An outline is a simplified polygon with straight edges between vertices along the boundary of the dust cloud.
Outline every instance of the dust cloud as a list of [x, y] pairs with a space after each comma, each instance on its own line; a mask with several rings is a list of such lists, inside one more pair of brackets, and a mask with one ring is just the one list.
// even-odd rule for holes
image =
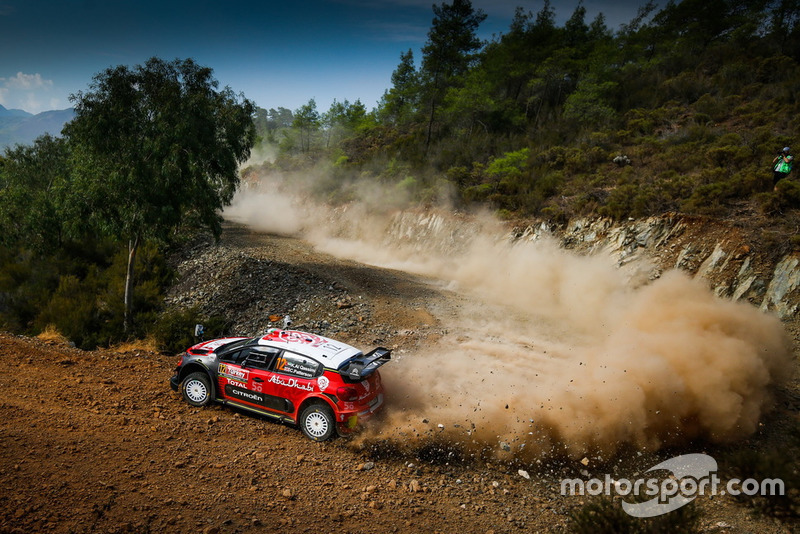
[[444, 250], [440, 243], [406, 242], [391, 215], [354, 203], [346, 209], [331, 210], [289, 192], [251, 193], [248, 199], [239, 201], [230, 215], [265, 231], [276, 226], [272, 214], [291, 222], [292, 232], [313, 242], [322, 251], [368, 263], [402, 269], [432, 277], [463, 297], [457, 311], [439, 316], [444, 334], [437, 343], [412, 354], [401, 354], [381, 370], [390, 400], [383, 421], [361, 437], [362, 443], [377, 443], [412, 452], [431, 446], [450, 453], [527, 461], [546, 456], [612, 455], [625, 446], [654, 450], [699, 438], [722, 443], [752, 434], [771, 403], [771, 387], [789, 374], [790, 346], [781, 322], [750, 305], [715, 297], [705, 284], [675, 270], [649, 282], [612, 266], [609, 257], [575, 255], [546, 240], [511, 242], [498, 222], [483, 217], [464, 237], [459, 247]]

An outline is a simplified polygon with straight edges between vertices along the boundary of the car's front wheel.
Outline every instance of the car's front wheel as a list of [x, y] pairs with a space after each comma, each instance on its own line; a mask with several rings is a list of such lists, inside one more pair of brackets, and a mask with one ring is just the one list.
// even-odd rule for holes
[[330, 438], [335, 432], [335, 419], [332, 411], [328, 406], [320, 404], [311, 404], [302, 411], [299, 422], [302, 432], [310, 439], [316, 441], [324, 441]]
[[205, 373], [199, 372], [195, 372], [188, 375], [182, 383], [181, 388], [182, 396], [186, 402], [193, 406], [206, 406], [212, 401], [212, 392], [210, 379]]

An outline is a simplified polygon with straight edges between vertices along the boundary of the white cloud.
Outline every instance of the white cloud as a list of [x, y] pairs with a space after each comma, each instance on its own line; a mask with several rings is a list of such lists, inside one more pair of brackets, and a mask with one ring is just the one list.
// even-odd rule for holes
[[18, 71], [17, 75], [7, 80], [7, 85], [12, 88], [22, 89], [26, 90], [44, 88], [53, 88], [53, 80], [44, 80], [39, 73], [33, 74], [26, 74]]
[[13, 77], [0, 77], [0, 105], [10, 109], [21, 109], [34, 114], [51, 109], [59, 109], [62, 105], [60, 100], [53, 95], [54, 85], [53, 81], [42, 77], [41, 73], [29, 74], [19, 72]]

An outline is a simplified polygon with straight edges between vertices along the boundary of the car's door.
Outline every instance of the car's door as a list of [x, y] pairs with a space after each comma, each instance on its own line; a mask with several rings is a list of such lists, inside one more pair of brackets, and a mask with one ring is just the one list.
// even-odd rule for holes
[[282, 351], [274, 360], [271, 371], [260, 376], [264, 377], [263, 392], [288, 400], [287, 413], [293, 413], [300, 404], [310, 393], [321, 390], [316, 380], [324, 373], [323, 365], [312, 358], [288, 351]]
[[247, 389], [247, 384], [249, 380], [249, 372], [240, 365], [249, 352], [249, 348], [245, 348], [226, 352], [219, 355], [220, 362], [217, 369], [217, 386], [218, 396], [228, 399], [233, 399], [237, 398], [231, 392], [235, 389]]
[[257, 349], [251, 349], [242, 363], [242, 367], [247, 373], [247, 392], [231, 390], [231, 393], [244, 402], [269, 411], [277, 411], [283, 413], [291, 413], [292, 406], [288, 399], [280, 395], [280, 392], [276, 392], [270, 380], [273, 374], [271, 370], [276, 359], [280, 357], [281, 351], [273, 348], [261, 348]]

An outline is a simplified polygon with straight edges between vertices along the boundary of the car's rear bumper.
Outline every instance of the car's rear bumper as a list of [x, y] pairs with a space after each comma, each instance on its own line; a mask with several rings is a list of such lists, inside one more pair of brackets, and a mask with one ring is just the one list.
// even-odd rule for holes
[[368, 408], [359, 410], [339, 412], [338, 417], [337, 426], [340, 434], [346, 434], [352, 432], [372, 418], [383, 409], [384, 400], [384, 396], [381, 392], [374, 401]]

